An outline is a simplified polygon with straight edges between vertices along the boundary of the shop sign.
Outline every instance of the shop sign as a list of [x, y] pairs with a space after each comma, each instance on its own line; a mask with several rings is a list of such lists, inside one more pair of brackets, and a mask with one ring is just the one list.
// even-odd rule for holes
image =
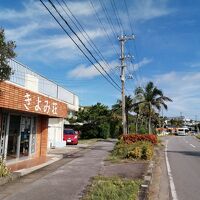
[[57, 103], [53, 101], [49, 102], [49, 100], [47, 99], [43, 99], [39, 96], [36, 97], [36, 100], [35, 98], [33, 99], [30, 93], [26, 93], [24, 96], [24, 106], [27, 111], [28, 111], [32, 108], [33, 108], [35, 112], [41, 112], [47, 114], [49, 114], [58, 115], [57, 111], [58, 107], [58, 104]]

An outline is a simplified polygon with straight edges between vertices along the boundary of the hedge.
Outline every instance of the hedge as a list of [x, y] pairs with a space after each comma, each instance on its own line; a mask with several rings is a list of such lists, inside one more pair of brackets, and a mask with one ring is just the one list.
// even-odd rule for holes
[[138, 141], [148, 141], [152, 143], [153, 144], [157, 144], [157, 136], [153, 134], [144, 134], [146, 135], [142, 134], [126, 134], [128, 135], [123, 135], [122, 138], [124, 142], [124, 143], [129, 144], [134, 143]]

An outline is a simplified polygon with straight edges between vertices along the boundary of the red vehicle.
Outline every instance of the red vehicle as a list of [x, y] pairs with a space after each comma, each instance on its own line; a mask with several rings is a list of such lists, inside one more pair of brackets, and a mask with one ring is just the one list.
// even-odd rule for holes
[[66, 128], [68, 129], [64, 129], [63, 140], [66, 141], [66, 144], [73, 144], [77, 145], [78, 143], [78, 134], [72, 129]]

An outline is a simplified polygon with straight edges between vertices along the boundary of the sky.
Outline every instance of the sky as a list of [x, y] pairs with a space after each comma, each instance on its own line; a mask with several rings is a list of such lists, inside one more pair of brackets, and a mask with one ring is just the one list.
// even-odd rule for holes
[[[120, 44], [117, 37], [123, 33], [128, 36], [134, 34], [136, 39], [126, 41], [125, 46], [125, 55], [131, 55], [135, 58], [131, 61], [127, 57], [126, 66], [126, 95], [133, 95], [135, 87], [143, 86], [149, 81], [153, 81], [157, 87], [163, 90], [165, 96], [169, 97], [174, 101], [168, 104], [168, 112], [164, 111], [164, 115], [169, 116], [180, 116], [180, 114], [193, 119], [200, 119], [200, 8], [200, 0], [124, 0], [120, 1], [114, 0], [65, 0], [65, 4], [60, 0], [61, 6], [57, 3], [57, 0], [52, 0], [59, 11], [90, 51], [96, 60], [87, 52], [87, 56], [91, 59], [93, 63], [100, 63], [116, 84], [120, 86]], [[6, 40], [15, 40], [17, 46], [16, 51], [17, 55], [16, 60], [22, 63], [30, 68], [34, 71], [54, 81], [79, 96], [80, 105], [93, 105], [100, 102], [110, 107], [121, 97], [120, 91], [111, 85], [94, 67], [81, 52], [48, 12], [39, 0], [0, 0], [0, 26], [5, 29]], [[82, 49], [83, 47], [63, 21], [59, 20], [69, 34], [78, 44]], [[85, 32], [81, 29], [77, 29], [74, 24], [70, 20], [74, 15], [83, 28]], [[53, 14], [57, 14], [48, 2], [44, 1]], [[97, 53], [90, 47], [91, 39], [98, 51]], [[104, 73], [98, 64], [96, 64], [101, 72]], [[86, 40], [87, 34], [90, 38], [90, 41]], [[69, 9], [73, 15], [70, 14]]]

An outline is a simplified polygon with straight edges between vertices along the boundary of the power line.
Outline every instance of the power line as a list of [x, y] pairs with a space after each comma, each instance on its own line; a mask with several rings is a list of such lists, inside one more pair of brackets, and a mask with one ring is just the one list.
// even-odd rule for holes
[[[40, 0], [40, 1], [50, 14], [59, 25], [68, 36], [83, 54], [88, 60], [99, 72], [113, 87], [119, 91], [120, 91], [119, 88], [121, 88], [117, 85], [119, 87], [115, 87], [117, 86], [113, 84], [114, 83], [110, 81], [98, 68], [91, 60], [86, 54], [80, 47], [76, 42], [70, 35], [58, 20], [49, 9], [43, 1], [44, 0]], [[51, 2], [52, 7], [55, 7], [51, 1], [49, 0], [50, 4]], [[56, 7], [55, 10], [57, 10]]]
[[103, 12], [104, 12], [109, 25], [110, 26], [112, 31], [115, 36], [115, 38], [117, 38], [117, 34], [116, 34], [114, 26], [110, 17], [104, 3], [102, 0], [99, 0], [100, 3], [102, 8], [103, 8]]
[[[108, 68], [109, 69], [113, 72], [114, 71], [110, 66], [104, 57], [95, 44], [85, 30], [79, 21], [76, 17], [71, 11], [69, 7], [67, 5], [64, 0], [61, 0], [73, 18], [73, 20], [63, 7], [61, 3], [57, 0], [56, 0], [63, 10], [65, 12], [72, 22], [80, 32], [81, 34], [86, 40], [95, 52]], [[83, 30], [84, 34], [82, 32]], [[117, 75], [115, 74], [114, 74], [115, 76]], [[117, 78], [119, 78], [118, 75]]]
[[93, 1], [89, 0], [92, 7], [94, 9], [95, 15], [98, 21], [101, 25], [103, 28], [105, 33], [106, 33], [108, 40], [109, 41], [110, 41], [113, 48], [118, 56], [119, 57], [120, 56], [116, 49], [116, 48], [113, 43], [113, 42], [110, 37], [107, 31], [106, 30], [106, 29], [98, 15], [93, 3], [91, 2]]
[[[133, 25], [132, 21], [133, 21], [135, 20], [131, 20], [131, 19], [128, 7], [126, 1], [127, 0], [123, 0], [125, 5], [126, 12], [128, 17], [129, 24], [132, 32], [132, 34], [134, 34]], [[139, 59], [140, 61], [138, 54], [137, 48], [136, 45], [136, 41], [134, 41], [134, 46], [136, 57], [137, 62], [139, 63]], [[138, 81], [140, 86], [141, 85], [138, 79], [139, 78], [135, 78], [137, 79], [137, 83]], [[133, 61], [131, 61], [132, 63], [132, 65], [134, 65]], [[136, 76], [136, 72], [135, 70], [135, 74]]]
[[76, 33], [65, 19], [60, 13], [57, 9], [55, 5], [53, 4], [51, 0], [47, 0], [49, 1], [51, 5], [57, 13], [65, 23], [71, 31], [78, 39], [84, 47], [96, 62], [106, 74], [115, 85], [119, 88], [121, 87], [113, 80], [113, 79], [104, 68], [99, 62], [89, 49], [88, 49], [84, 43]]
[[[102, 27], [107, 37], [107, 38], [111, 45], [117, 56], [118, 57], [120, 57], [120, 55], [116, 48], [114, 43], [110, 37], [102, 21], [99, 16], [95, 7], [92, 1], [90, 0], [89, 0], [90, 4], [90, 6], [94, 11], [95, 16], [98, 22]], [[119, 77], [119, 74], [118, 75]]]
[[117, 20], [118, 26], [119, 26], [121, 30], [121, 34], [125, 33], [124, 32], [124, 31], [121, 21], [119, 17], [115, 3], [113, 0], [109, 1], [111, 2], [111, 5], [113, 9], [115, 16]]

